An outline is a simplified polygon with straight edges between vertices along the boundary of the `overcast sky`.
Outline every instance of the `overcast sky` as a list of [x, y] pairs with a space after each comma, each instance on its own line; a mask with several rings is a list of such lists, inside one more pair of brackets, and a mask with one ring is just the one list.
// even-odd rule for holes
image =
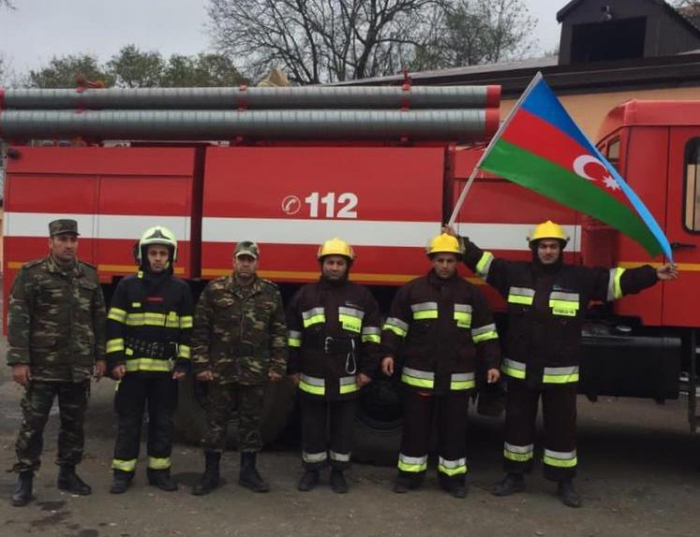
[[[0, 54], [17, 75], [46, 64], [52, 57], [73, 54], [92, 53], [104, 62], [123, 46], [133, 44], [144, 50], [157, 50], [167, 57], [174, 53], [190, 55], [211, 49], [207, 29], [206, 0], [12, 0], [17, 10], [0, 9]], [[569, 0], [522, 0], [529, 6], [532, 16], [538, 19], [536, 33], [539, 51], [550, 51], [556, 47], [559, 37], [559, 26], [556, 20], [556, 13]]]

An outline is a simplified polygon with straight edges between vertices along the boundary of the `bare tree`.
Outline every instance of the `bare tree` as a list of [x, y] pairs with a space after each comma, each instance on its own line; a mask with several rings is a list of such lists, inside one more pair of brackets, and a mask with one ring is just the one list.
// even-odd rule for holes
[[430, 35], [423, 46], [417, 49], [414, 65], [415, 69], [436, 69], [497, 62], [514, 57], [521, 57], [531, 50], [535, 43], [528, 35], [537, 22], [530, 15], [522, 0], [456, 0], [435, 13], [432, 23]]
[[237, 59], [254, 77], [274, 66], [280, 67], [287, 72], [291, 80], [300, 83], [315, 83], [349, 80], [394, 73], [406, 59], [411, 59], [413, 48], [420, 43], [426, 32], [425, 22], [431, 8], [440, 4], [445, 0], [210, 0], [208, 7], [213, 37], [220, 50]]
[[683, 8], [689, 8], [700, 9], [700, 0], [677, 0], [671, 4], [678, 9]]
[[212, 36], [220, 51], [238, 60], [238, 64], [253, 78], [273, 67], [279, 67], [286, 71], [292, 81], [299, 83], [332, 82], [394, 74], [403, 67], [425, 69], [497, 61], [528, 49], [526, 37], [533, 25], [522, 0], [208, 0]]

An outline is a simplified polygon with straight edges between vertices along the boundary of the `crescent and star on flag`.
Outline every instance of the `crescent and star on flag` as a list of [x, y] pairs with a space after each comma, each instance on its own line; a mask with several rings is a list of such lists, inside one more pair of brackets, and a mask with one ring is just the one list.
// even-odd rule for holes
[[[590, 155], [581, 155], [574, 160], [573, 167], [574, 172], [581, 177], [589, 181], [596, 183], [599, 177], [605, 187], [614, 192], [622, 189], [613, 176], [609, 174], [608, 170], [602, 162], [596, 158]], [[593, 166], [594, 170], [590, 170]], [[588, 168], [588, 173], [585, 169]]]

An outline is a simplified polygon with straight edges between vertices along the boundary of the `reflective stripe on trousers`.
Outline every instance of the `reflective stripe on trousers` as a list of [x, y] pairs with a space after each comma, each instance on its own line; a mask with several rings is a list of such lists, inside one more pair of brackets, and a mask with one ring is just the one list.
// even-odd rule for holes
[[309, 463], [318, 463], [326, 461], [328, 457], [327, 451], [316, 453], [312, 453], [302, 452], [302, 461]]
[[571, 468], [577, 465], [577, 451], [567, 452], [559, 452], [546, 449], [544, 451], [543, 463], [560, 468]]
[[134, 472], [137, 464], [137, 459], [127, 460], [113, 459], [111, 467], [114, 470], [119, 470], [125, 472]]
[[407, 456], [400, 452], [398, 463], [398, 469], [405, 472], [417, 473], [427, 471], [427, 455], [420, 457], [413, 457]]
[[159, 470], [169, 469], [171, 466], [171, 460], [169, 457], [163, 458], [152, 457], [148, 456], [148, 469]]
[[439, 456], [438, 467], [438, 471], [448, 476], [452, 476], [462, 474], [466, 474], [468, 470], [466, 458], [462, 458], [455, 460], [449, 460]]
[[534, 444], [522, 446], [515, 445], [504, 442], [504, 458], [517, 462], [526, 462], [534, 458]]

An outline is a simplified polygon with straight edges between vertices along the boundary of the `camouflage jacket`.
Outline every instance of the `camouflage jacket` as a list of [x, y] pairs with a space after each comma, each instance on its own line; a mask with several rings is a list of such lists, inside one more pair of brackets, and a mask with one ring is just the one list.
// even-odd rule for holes
[[22, 267], [14, 280], [9, 305], [7, 365], [30, 364], [32, 380], [49, 381], [80, 381], [90, 377], [95, 360], [104, 360], [105, 336], [105, 303], [95, 268], [78, 260], [73, 270], [64, 273], [50, 256], [43, 259], [30, 262]]
[[193, 354], [192, 363], [195, 374], [210, 369], [216, 381], [222, 383], [236, 382], [246, 385], [260, 385], [267, 378], [269, 370], [284, 375], [287, 361], [287, 330], [281, 295], [276, 285], [266, 280], [258, 278], [249, 286], [240, 286], [234, 276], [226, 276], [210, 282], [203, 292], [195, 309], [194, 329], [192, 334]]

